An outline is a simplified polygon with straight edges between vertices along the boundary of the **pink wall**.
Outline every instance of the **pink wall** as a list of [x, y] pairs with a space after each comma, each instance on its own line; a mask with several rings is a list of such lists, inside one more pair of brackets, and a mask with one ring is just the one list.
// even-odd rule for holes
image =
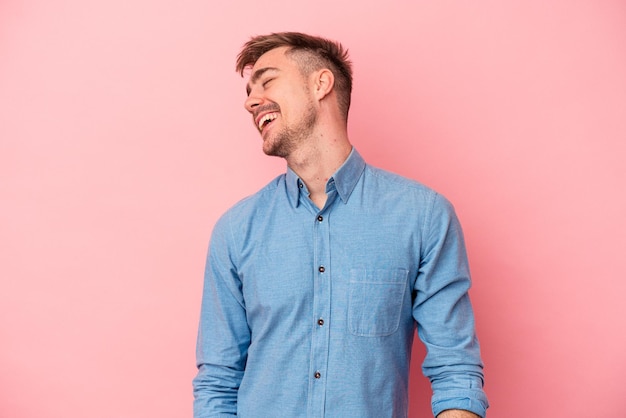
[[[250, 35], [282, 30], [301, 30], [342, 40], [350, 48], [356, 71], [350, 130], [352, 141], [371, 163], [420, 180], [447, 195], [454, 203], [465, 228], [475, 283], [472, 292], [484, 354], [491, 418], [621, 416], [625, 408], [624, 379], [626, 372], [626, 282], [623, 270], [626, 245], [626, 168], [626, 4], [622, 1], [417, 1], [219, 2], [219, 6], [203, 0], [169, 1], [3, 0], [0, 6], [0, 416], [23, 418], [190, 417], [195, 338], [206, 244], [215, 219], [239, 198], [254, 191], [285, 168], [281, 161], [262, 156], [259, 138], [243, 109], [244, 83], [233, 71], [237, 50]], [[412, 418], [430, 415], [425, 382], [415, 366], [412, 383]]]

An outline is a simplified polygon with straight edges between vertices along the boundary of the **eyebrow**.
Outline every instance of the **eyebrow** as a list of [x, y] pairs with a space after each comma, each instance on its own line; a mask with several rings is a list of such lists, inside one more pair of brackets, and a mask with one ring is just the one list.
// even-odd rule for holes
[[249, 95], [251, 91], [251, 85], [255, 83], [265, 72], [270, 71], [280, 71], [278, 68], [274, 67], [265, 67], [257, 70], [253, 73], [248, 84], [246, 86], [246, 91], [247, 95]]

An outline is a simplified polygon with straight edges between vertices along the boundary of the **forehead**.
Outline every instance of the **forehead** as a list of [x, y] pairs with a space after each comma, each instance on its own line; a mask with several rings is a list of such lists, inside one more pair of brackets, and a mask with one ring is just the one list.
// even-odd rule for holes
[[251, 74], [252, 74], [259, 69], [268, 67], [281, 68], [288, 67], [294, 65], [294, 63], [287, 55], [288, 47], [280, 47], [271, 50], [262, 55], [258, 59], [253, 66], [251, 70]]

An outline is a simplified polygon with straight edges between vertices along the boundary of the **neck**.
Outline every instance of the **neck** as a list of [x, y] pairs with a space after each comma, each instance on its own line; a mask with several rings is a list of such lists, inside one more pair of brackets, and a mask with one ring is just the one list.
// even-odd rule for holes
[[326, 185], [329, 179], [345, 161], [351, 152], [352, 148], [346, 134], [333, 137], [320, 135], [317, 141], [313, 140], [307, 142], [307, 146], [295, 151], [286, 159], [289, 166], [300, 178], [306, 185], [310, 193], [309, 197], [315, 203], [317, 207], [322, 208], [326, 201]]

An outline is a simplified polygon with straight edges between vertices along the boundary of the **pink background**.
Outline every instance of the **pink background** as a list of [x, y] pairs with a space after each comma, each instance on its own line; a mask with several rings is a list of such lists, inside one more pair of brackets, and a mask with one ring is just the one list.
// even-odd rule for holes
[[[472, 291], [485, 363], [491, 418], [623, 416], [626, 405], [626, 312], [624, 266], [626, 243], [626, 3], [622, 1], [330, 1], [306, 2], [118, 0], [2, 0], [0, 10], [0, 417], [66, 418], [183, 417], [191, 415], [191, 380], [195, 373], [194, 351], [206, 247], [213, 223], [224, 210], [284, 170], [284, 162], [262, 155], [259, 137], [243, 108], [245, 82], [234, 71], [234, 56], [250, 35], [283, 30], [300, 30], [341, 40], [350, 50], [356, 68], [350, 138], [370, 163], [421, 181], [451, 198], [464, 225], [475, 284]], [[424, 352], [418, 345], [412, 374], [411, 417], [429, 416], [429, 393], [418, 367]]]

